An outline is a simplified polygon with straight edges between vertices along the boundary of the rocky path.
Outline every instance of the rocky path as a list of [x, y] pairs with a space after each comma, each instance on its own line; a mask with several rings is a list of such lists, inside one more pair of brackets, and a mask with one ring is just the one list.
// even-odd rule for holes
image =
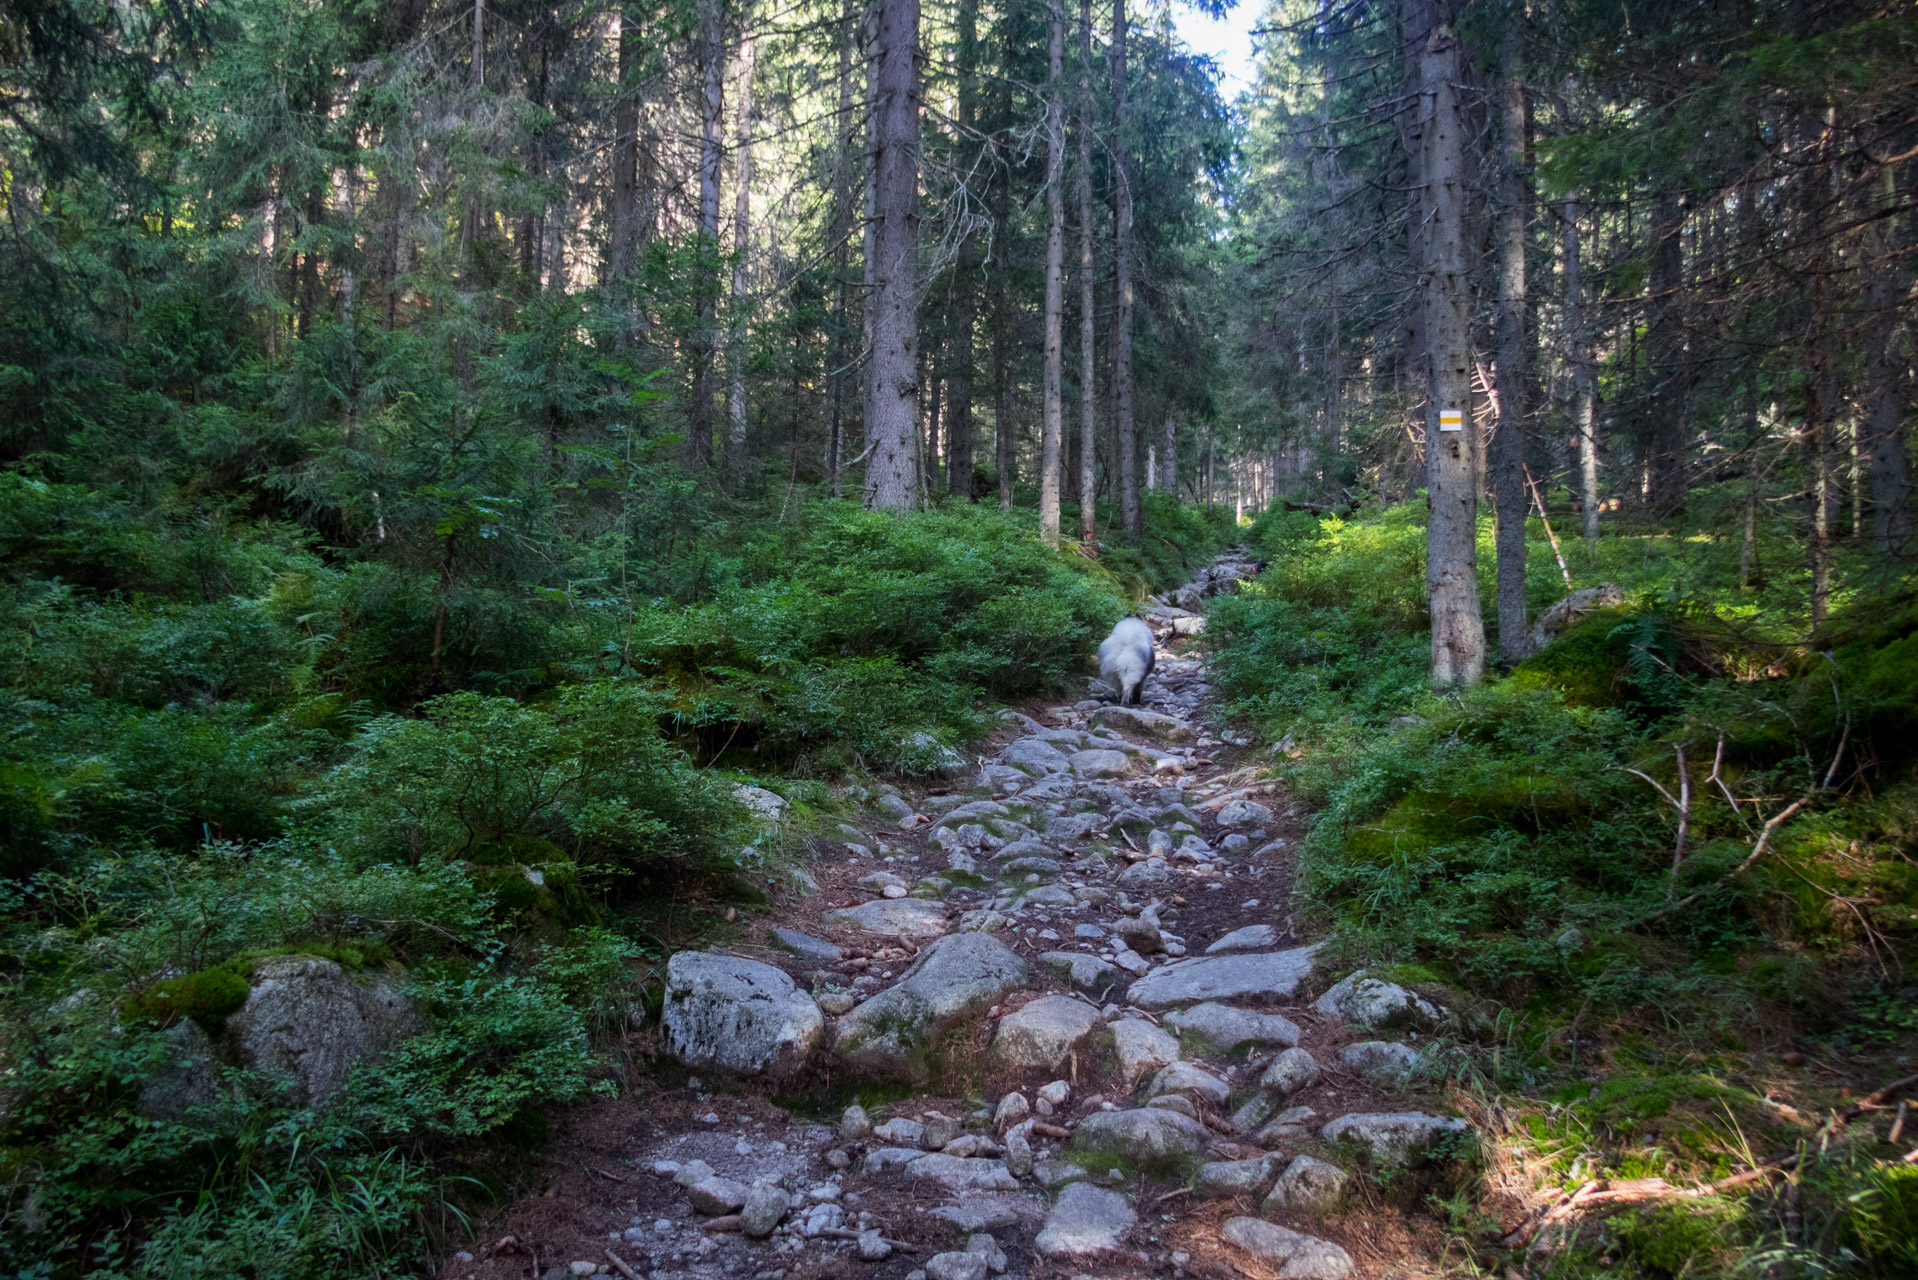
[[1430, 1102], [1432, 1070], [1420, 1044], [1441, 1013], [1402, 987], [1328, 971], [1287, 914], [1298, 814], [1208, 719], [1211, 698], [1202, 660], [1181, 650], [1204, 625], [1194, 608], [1253, 568], [1228, 556], [1147, 616], [1161, 647], [1140, 709], [1099, 699], [1011, 714], [978, 769], [944, 787], [871, 796], [868, 821], [840, 826], [811, 873], [821, 890], [776, 912], [723, 954], [681, 952], [670, 961], [661, 1039], [689, 1076], [579, 1114], [544, 1159], [542, 1194], [515, 1204], [443, 1263], [442, 1280], [555, 1280], [606, 1273], [666, 1280], [780, 1280], [840, 1276], [892, 1280], [983, 1280], [987, 1277], [1277, 1276], [1300, 1280], [1421, 1274], [1438, 1267], [1442, 1233], [1380, 1197], [1378, 1177], [1465, 1133]]

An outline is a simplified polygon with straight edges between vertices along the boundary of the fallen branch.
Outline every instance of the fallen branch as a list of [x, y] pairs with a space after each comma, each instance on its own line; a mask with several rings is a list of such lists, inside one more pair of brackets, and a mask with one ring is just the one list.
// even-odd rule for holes
[[1573, 582], [1558, 539], [1550, 526], [1539, 485], [1526, 464], [1522, 464], [1525, 478], [1530, 488], [1536, 509], [1553, 551], [1568, 591], [1572, 589]]
[[[826, 1228], [819, 1232], [820, 1236], [833, 1239], [855, 1241], [859, 1239], [859, 1232], [841, 1228]], [[882, 1240], [894, 1249], [911, 1254], [915, 1254], [921, 1251], [920, 1247], [906, 1242], [881, 1236]]]
[[605, 1252], [607, 1257], [614, 1267], [628, 1280], [643, 1280], [639, 1273], [609, 1248]]
[[1638, 921], [1639, 925], [1646, 924], [1691, 905], [1715, 890], [1743, 876], [1758, 860], [1766, 850], [1772, 837], [1779, 826], [1810, 803], [1821, 788], [1814, 788], [1766, 822], [1750, 854], [1736, 867], [1709, 886], [1654, 912]]
[[[1689, 1187], [1673, 1185], [1660, 1178], [1625, 1180], [1591, 1179], [1572, 1192], [1565, 1192], [1538, 1209], [1528, 1219], [1500, 1242], [1507, 1248], [1524, 1248], [1545, 1228], [1571, 1216], [1576, 1209], [1595, 1204], [1618, 1204], [1665, 1198], [1697, 1198], [1739, 1188], [1796, 1169], [1802, 1162], [1801, 1154], [1795, 1153], [1701, 1186]], [[1900, 1093], [1918, 1087], [1918, 1073], [1882, 1087], [1843, 1112], [1835, 1112], [1814, 1136], [1826, 1140], [1858, 1117], [1884, 1107]]]

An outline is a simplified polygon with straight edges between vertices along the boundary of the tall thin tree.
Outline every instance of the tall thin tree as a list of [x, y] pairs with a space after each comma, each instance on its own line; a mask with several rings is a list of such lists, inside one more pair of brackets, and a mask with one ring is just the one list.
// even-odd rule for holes
[[1471, 368], [1466, 146], [1468, 124], [1459, 95], [1461, 52], [1459, 42], [1442, 26], [1432, 27], [1420, 62], [1421, 221], [1425, 229], [1422, 291], [1428, 367], [1426, 434], [1428, 503], [1427, 586], [1431, 625], [1432, 683], [1439, 688], [1479, 683], [1484, 669], [1485, 641], [1477, 582], [1476, 537], [1477, 495], [1471, 445]]
[[1062, 92], [1064, 21], [1062, 0], [1048, 0], [1047, 165], [1046, 176], [1048, 228], [1045, 268], [1043, 410], [1041, 449], [1040, 530], [1042, 539], [1056, 548], [1060, 540], [1063, 339], [1064, 157], [1066, 144]]
[[731, 285], [731, 326], [727, 353], [728, 391], [728, 427], [725, 458], [729, 469], [736, 472], [745, 466], [748, 422], [747, 371], [749, 352], [747, 321], [751, 291], [751, 195], [753, 168], [753, 89], [757, 43], [752, 27], [752, 13], [749, 3], [742, 10], [734, 109], [736, 113], [734, 165], [735, 200], [733, 245], [734, 261]]
[[916, 61], [919, 21], [919, 0], [877, 0], [875, 27], [872, 180], [872, 336], [868, 378], [866, 504], [871, 509], [906, 509], [915, 504], [918, 444], [917, 325], [916, 320], [920, 93]]
[[1492, 469], [1497, 525], [1495, 546], [1499, 648], [1503, 660], [1514, 663], [1527, 656], [1526, 543], [1527, 491], [1524, 477], [1530, 376], [1526, 255], [1531, 210], [1530, 179], [1526, 167], [1526, 94], [1521, 57], [1523, 0], [1513, 0], [1504, 35], [1502, 97], [1502, 156], [1498, 224], [1499, 284], [1497, 327], [1497, 374], [1498, 410]]
[[688, 418], [691, 462], [697, 467], [711, 462], [713, 447], [713, 393], [711, 383], [716, 347], [716, 309], [721, 156], [723, 147], [723, 114], [725, 53], [723, 0], [701, 0], [697, 45], [701, 82], [701, 138], [694, 282], [695, 304], [690, 359], [690, 402]]
[[1134, 202], [1129, 159], [1127, 20], [1125, 0], [1113, 0], [1111, 78], [1114, 103], [1111, 147], [1115, 171], [1115, 323], [1112, 378], [1115, 431], [1117, 435], [1121, 520], [1126, 533], [1137, 535], [1142, 532], [1142, 510], [1139, 491], [1138, 443], [1135, 419], [1133, 363], [1134, 290], [1133, 237]]
[[1091, 0], [1080, 0], [1077, 165], [1077, 213], [1079, 226], [1080, 345], [1080, 542], [1089, 551], [1096, 550], [1096, 396], [1094, 239], [1092, 177], [1093, 99], [1091, 77]]

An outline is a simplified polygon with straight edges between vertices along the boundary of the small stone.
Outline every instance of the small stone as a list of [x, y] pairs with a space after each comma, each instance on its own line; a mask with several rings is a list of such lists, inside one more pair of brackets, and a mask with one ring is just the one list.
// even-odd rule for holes
[[1066, 1080], [1055, 1080], [1040, 1089], [1037, 1094], [1039, 1098], [1057, 1107], [1064, 1106], [1071, 1097], [1071, 1085]]
[[975, 1232], [968, 1237], [966, 1252], [975, 1254], [985, 1259], [990, 1274], [1004, 1274], [1008, 1265], [1008, 1259], [994, 1237], [989, 1232]]
[[1163, 1022], [1181, 1037], [1182, 1041], [1194, 1042], [1221, 1054], [1231, 1054], [1244, 1045], [1273, 1044], [1290, 1047], [1298, 1043], [1301, 1033], [1296, 1024], [1279, 1014], [1245, 1010], [1214, 1002], [1208, 1002], [1166, 1014]]
[[599, 1264], [591, 1261], [577, 1260], [569, 1263], [567, 1269], [571, 1275], [583, 1278], [590, 1277], [598, 1273]]
[[851, 1011], [857, 1001], [849, 994], [842, 992], [827, 992], [819, 995], [815, 1000], [824, 1014], [836, 1017]]
[[1223, 1106], [1230, 1094], [1229, 1085], [1195, 1063], [1175, 1062], [1164, 1067], [1153, 1079], [1147, 1091], [1148, 1097], [1173, 1094], [1182, 1094], [1201, 1099], [1213, 1107]]
[[1288, 1164], [1261, 1208], [1261, 1215], [1269, 1218], [1280, 1212], [1288, 1210], [1322, 1214], [1334, 1209], [1343, 1197], [1350, 1176], [1337, 1166], [1306, 1156], [1299, 1156]]
[[1004, 1136], [1005, 1144], [1005, 1155], [1004, 1160], [1006, 1171], [1015, 1178], [1028, 1177], [1033, 1171], [1034, 1159], [1028, 1135], [1030, 1130], [1031, 1121], [1026, 1121], [1007, 1130]]
[[741, 1209], [748, 1197], [749, 1189], [735, 1180], [718, 1176], [711, 1176], [687, 1188], [688, 1197], [697, 1212], [710, 1216], [729, 1214]]
[[1223, 1239], [1270, 1263], [1280, 1264], [1279, 1277], [1283, 1280], [1344, 1280], [1354, 1273], [1354, 1265], [1348, 1253], [1336, 1244], [1296, 1232], [1256, 1218], [1239, 1217], [1228, 1220], [1221, 1232]]
[[1216, 816], [1219, 825], [1225, 827], [1251, 827], [1273, 822], [1273, 812], [1265, 806], [1252, 801], [1236, 800], [1223, 805]]
[[948, 1252], [935, 1255], [928, 1261], [925, 1269], [928, 1280], [984, 1280], [990, 1271], [987, 1259], [980, 1255], [968, 1252]]
[[872, 1138], [891, 1146], [899, 1147], [922, 1148], [925, 1127], [918, 1122], [907, 1118], [895, 1118], [872, 1128]]
[[1152, 1108], [1093, 1113], [1080, 1122], [1068, 1146], [1081, 1157], [1110, 1157], [1113, 1161], [1127, 1163], [1154, 1177], [1172, 1178], [1186, 1176], [1200, 1164], [1207, 1132], [1201, 1124], [1175, 1112]]
[[665, 1173], [664, 1165], [673, 1165], [671, 1175], [676, 1184], [684, 1188], [688, 1188], [715, 1175], [716, 1171], [704, 1161], [696, 1159], [679, 1164], [672, 1162], [662, 1162], [654, 1167], [656, 1173]]
[[1100, 1021], [1097, 1010], [1077, 999], [1056, 995], [1043, 997], [1026, 1005], [1000, 1022], [991, 1045], [991, 1055], [1001, 1065], [1016, 1070], [1059, 1070]]
[[873, 1125], [865, 1109], [856, 1103], [845, 1108], [839, 1126], [839, 1135], [842, 1140], [853, 1141], [865, 1138], [873, 1132]]
[[1309, 946], [1274, 952], [1218, 955], [1181, 960], [1162, 967], [1134, 984], [1129, 993], [1130, 1001], [1142, 1009], [1155, 1010], [1210, 1001], [1253, 1000], [1276, 1001], [1291, 998], [1314, 970], [1312, 956], [1317, 948]]
[[1428, 1030], [1436, 1026], [1441, 1016], [1437, 1008], [1406, 988], [1366, 976], [1360, 972], [1348, 976], [1325, 993], [1313, 1006], [1318, 1011], [1361, 1028], [1376, 1030], [1395, 1028]]
[[929, 1211], [930, 1215], [950, 1223], [957, 1229], [969, 1234], [1016, 1225], [1020, 1220], [1019, 1205], [1023, 1203], [1023, 1197], [993, 1195], [978, 1197], [936, 1207]]
[[1283, 1142], [1295, 1141], [1310, 1136], [1310, 1129], [1318, 1114], [1312, 1107], [1297, 1106], [1285, 1109], [1275, 1116], [1256, 1134], [1255, 1141], [1268, 1146]]
[[1178, 1060], [1180, 1055], [1178, 1042], [1170, 1035], [1142, 1019], [1125, 1018], [1110, 1024], [1123, 1075], [1129, 1087], [1147, 1072]]
[[1260, 1077], [1259, 1087], [1271, 1094], [1281, 1098], [1287, 1097], [1317, 1082], [1321, 1075], [1321, 1069], [1313, 1056], [1302, 1048], [1290, 1048], [1279, 1054]]
[[1014, 1092], [1004, 1095], [994, 1112], [993, 1123], [994, 1127], [1001, 1130], [1021, 1122], [1031, 1114], [1031, 1107], [1023, 1093]]
[[921, 1144], [925, 1149], [935, 1151], [947, 1148], [960, 1134], [961, 1128], [959, 1120], [935, 1111], [924, 1113], [921, 1117], [922, 1132]]
[[1074, 1182], [1065, 1188], [1034, 1241], [1035, 1250], [1048, 1257], [1059, 1258], [1090, 1254], [1118, 1248], [1136, 1221], [1136, 1215], [1124, 1195], [1092, 1186], [1085, 1182]]
[[843, 958], [843, 949], [830, 942], [799, 931], [782, 928], [774, 928], [769, 931], [768, 938], [772, 946], [795, 954], [802, 958], [820, 963], [833, 963]]
[[1263, 950], [1275, 946], [1278, 940], [1277, 932], [1270, 924], [1255, 924], [1235, 930], [1225, 935], [1207, 947], [1205, 954], [1214, 955]]
[[1202, 1165], [1199, 1171], [1196, 1188], [1200, 1194], [1210, 1196], [1256, 1196], [1284, 1163], [1284, 1156], [1266, 1155], [1254, 1159], [1226, 1162], [1212, 1162]]
[[1353, 1113], [1328, 1123], [1320, 1134], [1330, 1144], [1350, 1143], [1363, 1150], [1377, 1163], [1403, 1165], [1413, 1156], [1427, 1153], [1444, 1138], [1463, 1138], [1472, 1131], [1463, 1119], [1435, 1117], [1421, 1113]]
[[1153, 954], [1164, 950], [1164, 940], [1158, 925], [1141, 918], [1122, 917], [1110, 926], [1111, 933], [1123, 941], [1133, 950], [1143, 955]]
[[844, 1170], [850, 1168], [852, 1162], [850, 1154], [842, 1148], [833, 1148], [827, 1152], [825, 1157], [827, 1165], [836, 1170]]
[[788, 1197], [775, 1185], [768, 1182], [758, 1182], [750, 1189], [741, 1213], [741, 1230], [746, 1237], [758, 1239], [768, 1237], [785, 1217], [789, 1209]]
[[1098, 996], [1126, 979], [1119, 969], [1093, 955], [1064, 951], [1042, 953], [1038, 958], [1041, 963], [1066, 978], [1072, 988]]
[[856, 1251], [860, 1261], [875, 1262], [883, 1260], [891, 1255], [892, 1247], [883, 1237], [878, 1230], [868, 1228], [859, 1232], [856, 1245]]
[[1148, 1107], [1169, 1110], [1196, 1120], [1199, 1114], [1188, 1097], [1176, 1094], [1167, 1094], [1151, 1098], [1144, 1104]]
[[1407, 1045], [1387, 1041], [1366, 1041], [1345, 1046], [1338, 1052], [1341, 1063], [1377, 1087], [1389, 1090], [1403, 1088], [1421, 1063], [1421, 1056]]

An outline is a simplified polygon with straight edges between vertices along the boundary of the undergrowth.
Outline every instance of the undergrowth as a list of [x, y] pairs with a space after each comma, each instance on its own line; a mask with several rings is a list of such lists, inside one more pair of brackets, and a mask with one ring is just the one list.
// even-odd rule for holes
[[[573, 459], [603, 509], [589, 519], [531, 524], [530, 507], [440, 495], [435, 561], [388, 544], [329, 545], [312, 530], [201, 502], [191, 481], [137, 488], [0, 471], [0, 697], [8, 727], [0, 748], [0, 1072], [0, 1271], [25, 1275], [386, 1277], [416, 1269], [468, 1210], [514, 1193], [519, 1162], [538, 1147], [551, 1109], [619, 1087], [644, 1040], [627, 1038], [657, 1010], [656, 972], [672, 948], [717, 940], [726, 902], [761, 902], [787, 880], [780, 864], [810, 827], [835, 820], [837, 782], [947, 770], [1000, 702], [1060, 689], [1132, 600], [1181, 578], [1231, 536], [1228, 520], [1153, 501], [1143, 543], [1109, 537], [1099, 557], [1042, 545], [1032, 516], [952, 502], [915, 514], [875, 514], [832, 500], [723, 506], [639, 449]], [[244, 1066], [227, 1022], [247, 1001], [256, 965], [271, 954], [313, 955], [404, 992], [420, 1030], [317, 1103]], [[741, 782], [773, 786], [791, 805], [785, 823], [765, 827], [734, 799]]]
[[[1829, 621], [1811, 627], [1790, 529], [1767, 531], [1757, 551], [1772, 572], [1763, 586], [1739, 587], [1737, 544], [1695, 531], [1624, 527], [1564, 548], [1575, 587], [1616, 583], [1626, 603], [1584, 615], [1544, 650], [1472, 689], [1435, 695], [1427, 686], [1423, 510], [1408, 503], [1345, 520], [1272, 512], [1252, 532], [1272, 566], [1250, 588], [1212, 607], [1207, 633], [1230, 708], [1273, 742], [1274, 767], [1315, 815], [1301, 857], [1300, 905], [1334, 930], [1341, 955], [1429, 989], [1452, 1005], [1483, 1104], [1516, 1121], [1509, 1138], [1532, 1179], [1573, 1187], [1595, 1176], [1707, 1181], [1791, 1152], [1841, 1100], [1908, 1074], [1918, 1046], [1905, 971], [1918, 941], [1918, 865], [1910, 857], [1918, 810], [1918, 759], [1911, 733], [1918, 706], [1918, 597], [1858, 561]], [[1557, 1259], [1563, 1275], [1699, 1276], [1778, 1264], [1775, 1274], [1910, 1275], [1910, 1254], [1895, 1226], [1909, 1218], [1911, 1189], [1881, 1114], [1867, 1115], [1794, 1176], [1748, 1191], [1624, 1214]], [[1568, 590], [1534, 519], [1528, 588], [1534, 617]], [[1486, 617], [1492, 618], [1490, 520], [1480, 530]]]

